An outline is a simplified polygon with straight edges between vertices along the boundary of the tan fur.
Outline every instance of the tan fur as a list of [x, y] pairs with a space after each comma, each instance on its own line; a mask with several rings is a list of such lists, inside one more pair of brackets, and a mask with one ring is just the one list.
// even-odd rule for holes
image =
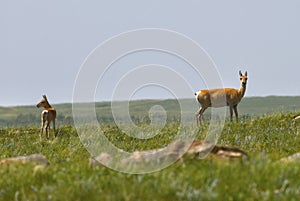
[[44, 109], [41, 114], [42, 125], [40, 133], [40, 139], [42, 136], [45, 124], [45, 122], [47, 122], [46, 129], [46, 136], [48, 140], [49, 138], [50, 126], [51, 120], [53, 123], [53, 128], [55, 136], [56, 138], [55, 123], [56, 115], [56, 111], [49, 103], [47, 99], [46, 95], [43, 95], [43, 99], [37, 104], [38, 109], [40, 107], [44, 107]]
[[238, 115], [237, 106], [245, 94], [247, 81], [247, 70], [243, 76], [240, 70], [239, 75], [240, 73], [240, 82], [241, 84], [240, 89], [226, 88], [215, 89], [207, 90], [202, 90], [195, 94], [197, 99], [200, 104], [200, 108], [196, 113], [197, 123], [201, 123], [201, 119], [204, 112], [208, 107], [220, 107], [229, 106], [230, 110], [230, 118], [232, 122], [233, 112], [234, 111], [236, 118], [237, 122], [238, 120]]

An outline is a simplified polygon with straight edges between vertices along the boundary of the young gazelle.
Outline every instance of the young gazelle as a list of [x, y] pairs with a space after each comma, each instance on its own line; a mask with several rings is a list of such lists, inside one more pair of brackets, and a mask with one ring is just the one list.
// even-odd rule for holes
[[200, 108], [196, 113], [197, 124], [201, 123], [201, 118], [205, 110], [209, 107], [218, 107], [229, 106], [230, 112], [230, 118], [232, 122], [233, 114], [233, 110], [235, 113], [236, 119], [238, 122], [238, 115], [237, 106], [245, 94], [247, 81], [247, 70], [244, 75], [239, 71], [241, 85], [239, 89], [227, 88], [216, 89], [204, 90], [200, 90], [199, 92], [195, 93], [196, 98], [200, 104]]
[[53, 128], [55, 136], [56, 137], [55, 127], [56, 111], [49, 103], [47, 99], [46, 95], [43, 95], [43, 99], [37, 104], [38, 109], [40, 107], [44, 107], [44, 109], [41, 114], [42, 125], [40, 133], [40, 139], [42, 136], [45, 124], [45, 122], [47, 122], [46, 129], [46, 136], [48, 140], [49, 138], [50, 126], [51, 120], [53, 123]]

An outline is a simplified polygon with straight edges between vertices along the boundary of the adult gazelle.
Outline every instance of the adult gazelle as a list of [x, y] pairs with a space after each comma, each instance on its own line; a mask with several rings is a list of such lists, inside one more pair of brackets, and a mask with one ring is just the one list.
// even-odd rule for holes
[[237, 107], [241, 100], [244, 96], [246, 90], [247, 80], [247, 70], [244, 75], [239, 70], [240, 80], [240, 87], [239, 89], [229, 88], [224, 88], [205, 90], [199, 90], [201, 91], [195, 93], [196, 98], [199, 103], [200, 103], [200, 107], [198, 111], [196, 113], [197, 124], [200, 123], [201, 125], [201, 119], [204, 112], [208, 107], [220, 107], [229, 106], [230, 112], [230, 118], [232, 122], [233, 116], [233, 111], [234, 111], [236, 118], [237, 122], [238, 120], [238, 112]]

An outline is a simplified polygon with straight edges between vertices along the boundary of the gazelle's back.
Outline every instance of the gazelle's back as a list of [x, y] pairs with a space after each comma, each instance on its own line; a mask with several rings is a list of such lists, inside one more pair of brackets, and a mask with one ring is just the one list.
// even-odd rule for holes
[[229, 105], [231, 100], [235, 100], [232, 102], [237, 102], [236, 105], [238, 102], [238, 90], [233, 88], [218, 88], [220, 89], [201, 90], [197, 95], [197, 99], [201, 106], [207, 107], [211, 107], [213, 103], [214, 108], [215, 107], [221, 107]]

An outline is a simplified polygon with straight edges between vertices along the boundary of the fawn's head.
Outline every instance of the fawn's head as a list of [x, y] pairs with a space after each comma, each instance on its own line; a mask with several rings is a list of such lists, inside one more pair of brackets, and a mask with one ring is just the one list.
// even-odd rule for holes
[[45, 107], [49, 105], [46, 95], [43, 95], [43, 99], [36, 105], [38, 108], [41, 107]]
[[248, 80], [247, 75], [247, 70], [244, 75], [240, 72], [242, 71], [239, 71], [240, 78], [240, 82], [242, 86], [246, 86], [247, 82], [247, 78]]

